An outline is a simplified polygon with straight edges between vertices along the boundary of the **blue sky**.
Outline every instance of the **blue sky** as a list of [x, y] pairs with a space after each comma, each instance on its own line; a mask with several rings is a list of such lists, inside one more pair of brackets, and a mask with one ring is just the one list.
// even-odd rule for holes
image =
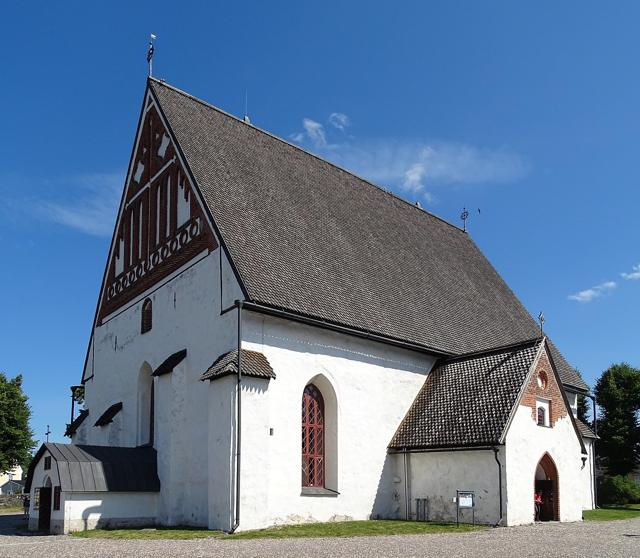
[[33, 426], [39, 440], [50, 423], [55, 441], [61, 439], [69, 414], [69, 386], [79, 381], [118, 200], [129, 158], [146, 78], [145, 48], [149, 32], [157, 34], [154, 74], [241, 117], [247, 95], [251, 122], [344, 165], [457, 224], [463, 205], [471, 209], [470, 234], [534, 316], [544, 310], [546, 331], [590, 384], [611, 363], [624, 360], [640, 366], [640, 287], [638, 131], [640, 127], [639, 3], [632, 2], [324, 2], [117, 2], [11, 3], [4, 6], [0, 48], [2, 125], [0, 129], [0, 239], [2, 304], [0, 369], [12, 376], [22, 372], [33, 409]]

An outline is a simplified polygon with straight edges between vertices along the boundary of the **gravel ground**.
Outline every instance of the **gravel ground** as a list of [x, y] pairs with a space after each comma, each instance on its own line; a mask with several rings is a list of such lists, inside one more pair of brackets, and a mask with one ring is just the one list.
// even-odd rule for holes
[[95, 558], [140, 558], [166, 556], [171, 558], [192, 557], [213, 557], [230, 558], [267, 556], [272, 558], [289, 557], [356, 557], [361, 558], [377, 556], [405, 558], [417, 557], [424, 558], [441, 556], [462, 557], [564, 557], [632, 558], [640, 556], [640, 518], [621, 521], [563, 524], [551, 523], [520, 527], [492, 529], [464, 534], [441, 534], [429, 535], [310, 539], [223, 541], [208, 539], [179, 541], [163, 540], [135, 540], [125, 541], [102, 539], [80, 539], [67, 536], [49, 536], [15, 535], [14, 527], [22, 522], [18, 516], [0, 516], [0, 557]]

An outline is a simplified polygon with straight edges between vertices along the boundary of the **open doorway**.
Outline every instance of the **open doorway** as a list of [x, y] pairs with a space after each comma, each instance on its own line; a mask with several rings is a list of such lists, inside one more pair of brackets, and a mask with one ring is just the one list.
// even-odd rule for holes
[[43, 487], [40, 488], [39, 495], [38, 524], [38, 530], [49, 532], [50, 530], [50, 526], [52, 502], [52, 484], [50, 479], [48, 476]]
[[559, 521], [559, 482], [557, 469], [553, 460], [549, 454], [545, 453], [538, 463], [536, 468], [535, 477], [534, 500], [536, 521]]

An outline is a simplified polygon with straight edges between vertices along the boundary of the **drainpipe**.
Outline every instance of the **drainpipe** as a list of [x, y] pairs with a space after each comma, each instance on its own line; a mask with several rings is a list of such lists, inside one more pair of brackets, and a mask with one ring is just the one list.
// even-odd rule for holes
[[409, 482], [408, 475], [407, 453], [406, 448], [403, 454], [404, 479], [404, 486], [405, 508], [405, 519], [410, 521], [410, 500], [408, 484]]
[[495, 460], [498, 465], [499, 485], [499, 516], [500, 514], [499, 520], [495, 525], [497, 526], [501, 524], [503, 520], [503, 508], [502, 485], [502, 466], [498, 458], [499, 448], [493, 446], [494, 456]]
[[238, 310], [237, 327], [237, 397], [236, 395], [237, 405], [236, 436], [236, 481], [235, 486], [236, 490], [235, 497], [235, 519], [234, 524], [229, 533], [234, 533], [238, 527], [240, 522], [240, 483], [241, 461], [241, 396], [242, 374], [241, 368], [242, 362], [241, 350], [242, 330], [242, 313], [243, 301], [236, 299], [236, 305]]
[[[593, 491], [593, 500], [594, 509], [598, 508], [597, 501], [597, 482], [596, 455], [595, 451], [597, 439], [594, 439], [592, 443], [592, 463], [593, 477], [592, 481]], [[595, 395], [590, 394], [586, 395], [591, 399], [593, 408], [593, 428], [594, 434], [597, 438], [597, 426], [596, 404], [596, 400]]]

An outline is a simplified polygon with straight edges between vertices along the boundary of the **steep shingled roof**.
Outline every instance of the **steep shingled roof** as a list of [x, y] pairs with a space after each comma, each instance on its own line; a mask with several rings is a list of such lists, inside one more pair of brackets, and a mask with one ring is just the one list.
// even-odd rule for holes
[[389, 445], [390, 449], [411, 448], [442, 448], [495, 445], [499, 442], [524, 382], [537, 354], [541, 341], [537, 339], [512, 347], [493, 352], [446, 360], [431, 372]]
[[[152, 78], [149, 83], [208, 206], [251, 301], [408, 342], [442, 353], [461, 354], [522, 342], [537, 336], [539, 327], [471, 239], [469, 235], [441, 219], [340, 168], [237, 119], [185, 93]], [[554, 348], [554, 360], [564, 382], [586, 390], [587, 386]]]

